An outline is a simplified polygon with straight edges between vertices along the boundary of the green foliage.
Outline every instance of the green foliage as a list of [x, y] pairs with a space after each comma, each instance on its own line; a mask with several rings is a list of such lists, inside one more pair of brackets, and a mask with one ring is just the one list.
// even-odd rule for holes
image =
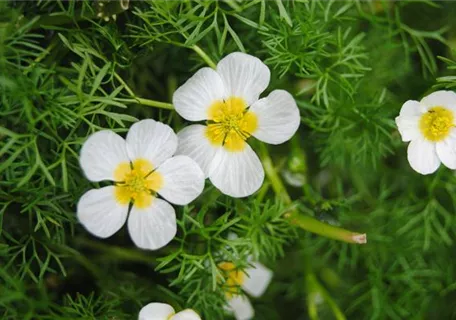
[[[443, 167], [433, 176], [419, 176], [407, 165], [406, 150], [393, 123], [404, 100], [418, 99], [437, 88], [456, 88], [454, 44], [456, 5], [450, 2], [414, 1], [319, 1], [313, 0], [277, 1], [131, 1], [128, 10], [117, 1], [44, 1], [30, 2], [0, 2], [0, 318], [5, 319], [134, 319], [143, 305], [153, 301], [169, 303], [177, 310], [191, 307], [208, 320], [229, 319], [223, 308], [225, 301], [225, 275], [217, 265], [228, 260], [240, 269], [248, 268], [251, 258], [258, 259], [274, 271], [274, 278], [263, 298], [252, 299], [257, 319], [448, 319], [456, 317], [455, 299], [456, 275], [453, 260], [456, 233], [455, 208], [455, 176]], [[80, 196], [92, 187], [79, 168], [79, 149], [89, 134], [106, 127], [122, 134], [138, 119], [151, 118], [170, 124], [176, 132], [187, 124], [171, 109], [172, 92], [199, 68], [213, 64], [232, 51], [243, 51], [259, 57], [271, 68], [272, 80], [268, 90], [286, 89], [296, 97], [301, 113], [301, 129], [289, 144], [268, 147], [279, 177], [283, 177], [293, 204], [288, 204], [274, 187], [274, 181], [266, 181], [258, 193], [246, 199], [230, 199], [207, 184], [205, 191], [192, 205], [177, 209], [178, 235], [167, 247], [153, 253], [135, 248], [124, 229], [108, 240], [94, 239], [75, 220], [75, 206]], [[294, 209], [326, 223], [368, 233], [368, 245], [360, 246], [339, 242], [298, 230], [290, 224], [287, 214]]]

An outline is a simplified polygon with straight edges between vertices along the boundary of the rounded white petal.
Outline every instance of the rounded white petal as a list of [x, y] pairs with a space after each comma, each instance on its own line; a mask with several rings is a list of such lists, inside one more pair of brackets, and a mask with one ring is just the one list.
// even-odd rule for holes
[[216, 100], [223, 100], [226, 96], [225, 87], [220, 76], [215, 70], [206, 67], [199, 70], [179, 88], [173, 93], [173, 104], [178, 114], [190, 121], [197, 121], [206, 120], [208, 117], [208, 109]]
[[189, 156], [191, 158], [198, 164], [204, 173], [206, 178], [208, 177], [210, 165], [219, 147], [215, 147], [211, 145], [209, 141], [205, 135], [206, 126], [202, 125], [192, 125], [187, 127], [182, 130], [177, 134], [178, 138], [178, 147], [176, 153], [177, 154]]
[[258, 100], [259, 96], [268, 86], [270, 79], [270, 70], [261, 60], [253, 56], [239, 52], [235, 52], [228, 55], [219, 62], [217, 66], [217, 71], [221, 77], [226, 88], [228, 96], [242, 97], [250, 105]]
[[408, 160], [412, 168], [419, 173], [424, 175], [433, 173], [437, 170], [440, 164], [440, 161], [437, 155], [435, 143], [428, 141], [423, 138], [419, 138], [410, 142], [407, 153]]
[[165, 201], [157, 198], [153, 198], [151, 205], [145, 208], [138, 208], [135, 206], [132, 207], [128, 221], [128, 228], [130, 236], [138, 248], [153, 250], [159, 249], [169, 243], [175, 236], [177, 229], [175, 212], [173, 207]]
[[242, 284], [242, 288], [249, 294], [254, 297], [260, 297], [264, 293], [268, 286], [271, 280], [273, 275], [272, 271], [260, 263], [258, 262], [253, 262], [251, 267], [247, 268], [245, 271], [246, 275]]
[[248, 144], [245, 144], [245, 150], [238, 152], [232, 152], [228, 151], [221, 147], [216, 154], [209, 171], [209, 178], [216, 188], [217, 188], [223, 193], [236, 198], [249, 196], [258, 190], [262, 185], [264, 178], [264, 171], [261, 163], [257, 155]]
[[228, 301], [228, 305], [226, 309], [234, 314], [235, 318], [238, 320], [249, 320], [253, 318], [255, 313], [253, 308], [248, 298], [244, 296], [243, 296], [238, 295], [233, 297]]
[[185, 205], [189, 203], [199, 196], [203, 190], [205, 179], [204, 175], [197, 163], [190, 158], [189, 157], [180, 155], [166, 160], [157, 170], [162, 176], [163, 180], [163, 184], [158, 191], [159, 194], [171, 203], [179, 205]]
[[444, 141], [436, 143], [436, 151], [438, 156], [443, 164], [450, 169], [455, 170], [456, 168], [456, 130], [453, 128], [450, 132], [450, 134]]
[[422, 136], [419, 126], [420, 116], [415, 115], [409, 116], [411, 115], [404, 115], [396, 117], [395, 121], [402, 138], [402, 141], [406, 142], [409, 141], [416, 139]]
[[154, 167], [158, 167], [162, 162], [171, 157], [175, 153], [177, 146], [177, 137], [173, 130], [169, 126], [151, 119], [145, 119], [147, 120], [142, 120], [132, 125], [126, 137], [128, 154], [132, 162], [133, 161], [140, 158], [149, 160]]
[[426, 112], [426, 108], [417, 101], [413, 100], [408, 100], [403, 104], [401, 109], [400, 112], [400, 116], [418, 116], [425, 112]]
[[179, 312], [170, 318], [170, 320], [201, 320], [200, 316], [193, 310], [191, 309], [187, 309], [180, 312]]
[[428, 109], [434, 107], [445, 107], [454, 110], [456, 109], [456, 95], [453, 91], [449, 91], [441, 90], [442, 91], [438, 91], [434, 92], [424, 98], [419, 102], [423, 105]]
[[89, 180], [99, 182], [97, 181], [108, 180], [114, 181], [114, 174], [115, 170], [120, 163], [129, 161], [125, 140], [114, 132], [108, 130], [104, 130], [95, 133], [90, 136], [83, 145], [80, 154], [80, 165], [86, 176]]
[[175, 312], [175, 310], [170, 305], [162, 303], [150, 303], [148, 304], [142, 308], [139, 314], [138, 320], [168, 320], [170, 316], [172, 316]]
[[300, 113], [295, 101], [291, 94], [283, 90], [274, 90], [265, 98], [260, 99], [252, 105], [249, 111], [254, 113], [257, 117], [258, 121], [258, 126], [257, 130], [253, 132], [253, 136], [264, 142], [272, 144], [280, 144], [290, 139], [296, 132], [300, 124]]
[[85, 193], [80, 199], [77, 205], [77, 216], [79, 221], [89, 232], [98, 237], [103, 238], [109, 237], [118, 231], [124, 224], [127, 218], [128, 209], [128, 205], [118, 203], [115, 199], [115, 186], [108, 186], [100, 189], [92, 189]]

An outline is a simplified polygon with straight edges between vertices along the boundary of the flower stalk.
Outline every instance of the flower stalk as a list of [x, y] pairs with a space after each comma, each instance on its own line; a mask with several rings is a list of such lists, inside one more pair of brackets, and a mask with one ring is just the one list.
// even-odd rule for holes
[[[367, 235], [351, 231], [324, 223], [312, 217], [303, 214], [295, 207], [291, 206], [291, 209], [284, 214], [290, 223], [310, 232], [327, 237], [332, 239], [355, 244], [365, 244], [367, 241]], [[265, 145], [261, 144], [260, 151], [261, 149], [261, 158], [265, 171], [267, 177], [271, 183], [272, 188], [279, 199], [286, 205], [292, 205], [292, 201], [279, 175], [275, 169], [268, 151]]]

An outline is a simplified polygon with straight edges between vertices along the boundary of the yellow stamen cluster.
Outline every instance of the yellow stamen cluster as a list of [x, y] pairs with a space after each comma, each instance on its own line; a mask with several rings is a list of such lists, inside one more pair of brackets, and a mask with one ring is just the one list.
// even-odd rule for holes
[[115, 171], [114, 177], [118, 182], [115, 188], [115, 196], [117, 201], [121, 204], [127, 204], [132, 201], [137, 208], [144, 208], [150, 205], [152, 201], [152, 192], [158, 192], [163, 183], [162, 175], [156, 171], [152, 172], [153, 166], [148, 160], [142, 159], [136, 159], [130, 167], [130, 163], [123, 163], [119, 164]]
[[243, 284], [243, 283], [245, 279], [245, 273], [236, 268], [236, 267], [233, 263], [229, 262], [223, 262], [218, 264], [219, 269], [223, 270], [225, 273], [226, 277], [225, 284], [226, 288], [226, 292], [225, 292], [228, 297], [231, 297], [232, 295], [237, 293], [237, 287]]
[[427, 140], [435, 142], [440, 141], [446, 138], [449, 134], [454, 122], [454, 117], [453, 112], [443, 107], [437, 106], [430, 109], [426, 113], [422, 115], [419, 124], [420, 130], [423, 135]]
[[235, 152], [238, 151], [242, 151], [245, 147], [245, 140], [249, 138], [258, 126], [258, 119], [254, 113], [247, 111], [247, 104], [242, 98], [232, 97], [223, 101], [218, 101], [212, 104], [208, 112], [208, 119], [212, 122], [207, 126], [206, 135], [211, 143], [218, 146], [223, 145], [227, 150]]

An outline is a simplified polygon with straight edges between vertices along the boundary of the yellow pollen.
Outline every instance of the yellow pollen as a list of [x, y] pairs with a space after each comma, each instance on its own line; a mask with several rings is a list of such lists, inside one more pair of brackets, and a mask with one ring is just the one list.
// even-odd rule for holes
[[156, 171], [152, 172], [153, 166], [148, 160], [142, 159], [137, 159], [132, 164], [132, 169], [129, 163], [123, 163], [119, 164], [114, 173], [115, 180], [118, 182], [115, 188], [115, 196], [117, 201], [121, 204], [126, 205], [133, 200], [134, 206], [140, 208], [144, 208], [149, 206], [153, 199], [152, 192], [157, 192], [163, 184], [163, 179], [161, 174]]
[[453, 112], [441, 106], [437, 106], [430, 109], [426, 113], [422, 115], [419, 124], [420, 130], [423, 135], [427, 140], [435, 142], [440, 141], [446, 138], [449, 134], [451, 129], [454, 125], [454, 117]]
[[226, 278], [225, 285], [226, 287], [225, 292], [228, 298], [237, 293], [237, 287], [242, 285], [244, 283], [245, 277], [245, 273], [236, 268], [236, 267], [233, 263], [229, 262], [223, 262], [218, 264], [219, 269], [223, 270], [225, 273]]
[[257, 117], [253, 112], [247, 111], [247, 104], [242, 98], [232, 97], [224, 101], [217, 101], [211, 105], [208, 111], [208, 119], [212, 122], [208, 124], [206, 131], [206, 136], [212, 144], [218, 146], [222, 145], [228, 150], [233, 152], [242, 151], [245, 147], [245, 140], [247, 140], [258, 127], [258, 121]]

